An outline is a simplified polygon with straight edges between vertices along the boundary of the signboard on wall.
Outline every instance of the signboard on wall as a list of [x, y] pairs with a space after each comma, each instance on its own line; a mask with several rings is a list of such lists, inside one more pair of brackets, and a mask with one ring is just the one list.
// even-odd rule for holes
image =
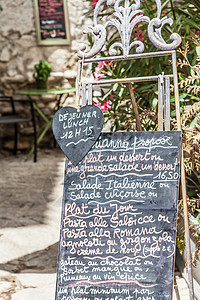
[[66, 0], [34, 0], [35, 6], [36, 17], [36, 21], [37, 37], [38, 45], [64, 45], [69, 44], [70, 40], [69, 27], [67, 13], [67, 5]]
[[66, 163], [59, 253], [56, 300], [92, 300], [171, 300], [172, 298], [175, 245], [180, 152], [181, 132], [173, 132], [137, 132], [103, 133], [91, 149], [77, 166], [73, 165], [68, 159]]

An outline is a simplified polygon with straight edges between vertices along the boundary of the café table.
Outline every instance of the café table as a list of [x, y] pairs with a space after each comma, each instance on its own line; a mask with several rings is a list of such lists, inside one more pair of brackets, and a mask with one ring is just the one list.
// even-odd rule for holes
[[[49, 89], [32, 89], [16, 90], [15, 93], [17, 95], [23, 95], [27, 96], [27, 98], [33, 102], [33, 106], [34, 108], [43, 119], [44, 123], [39, 130], [37, 137], [37, 145], [39, 144], [52, 124], [52, 119], [57, 110], [61, 108], [65, 99], [62, 102], [62, 96], [66, 94], [66, 95], [70, 93], [75, 93], [76, 89], [74, 88], [53, 88]], [[56, 101], [55, 105], [52, 110], [50, 116], [47, 117], [37, 104], [38, 100], [32, 99], [32, 96], [43, 96], [46, 95], [58, 95], [57, 101]], [[34, 150], [34, 146], [32, 146], [26, 158], [26, 160], [30, 157]]]

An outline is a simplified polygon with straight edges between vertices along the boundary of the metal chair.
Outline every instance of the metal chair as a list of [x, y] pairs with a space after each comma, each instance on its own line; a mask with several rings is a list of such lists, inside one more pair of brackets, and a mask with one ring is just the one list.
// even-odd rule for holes
[[[13, 152], [15, 156], [17, 152], [18, 134], [18, 128], [17, 124], [20, 123], [28, 122], [32, 121], [34, 132], [34, 155], [33, 159], [35, 163], [37, 160], [37, 139], [36, 124], [35, 120], [33, 104], [31, 100], [23, 100], [13, 99], [13, 97], [1, 96], [0, 97], [0, 102], [9, 102], [11, 105], [11, 112], [5, 115], [1, 115], [0, 118], [0, 124], [6, 125], [7, 124], [14, 124], [14, 148]], [[30, 118], [26, 118], [20, 117], [20, 115], [16, 112], [15, 105], [16, 102], [20, 103], [29, 103], [30, 106], [31, 116]]]

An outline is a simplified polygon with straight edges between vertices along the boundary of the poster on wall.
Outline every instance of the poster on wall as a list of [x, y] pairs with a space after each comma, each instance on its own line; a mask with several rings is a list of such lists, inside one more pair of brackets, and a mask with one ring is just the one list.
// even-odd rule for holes
[[66, 0], [34, 0], [35, 6], [36, 23], [37, 35], [37, 39], [38, 45], [65, 45], [70, 43], [69, 24], [67, 14], [67, 5]]

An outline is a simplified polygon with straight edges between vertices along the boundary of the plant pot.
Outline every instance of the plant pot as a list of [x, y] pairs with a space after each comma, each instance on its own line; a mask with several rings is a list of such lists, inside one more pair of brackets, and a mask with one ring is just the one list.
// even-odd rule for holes
[[47, 86], [48, 80], [37, 80], [36, 78], [36, 85], [37, 89], [47, 89]]
[[[182, 255], [181, 256], [179, 252], [177, 249], [176, 260], [176, 264], [181, 274], [188, 284], [188, 276], [186, 268], [186, 263], [187, 259], [186, 252], [186, 247]], [[194, 292], [195, 296], [197, 300], [200, 300], [200, 262], [198, 262], [196, 267], [193, 267], [193, 274]], [[191, 215], [189, 215], [189, 224], [192, 225], [199, 225], [198, 221], [194, 219], [195, 218]], [[194, 252], [195, 250], [195, 244], [191, 236], [190, 238], [191, 252]], [[200, 235], [200, 225], [199, 228], [197, 231]]]

